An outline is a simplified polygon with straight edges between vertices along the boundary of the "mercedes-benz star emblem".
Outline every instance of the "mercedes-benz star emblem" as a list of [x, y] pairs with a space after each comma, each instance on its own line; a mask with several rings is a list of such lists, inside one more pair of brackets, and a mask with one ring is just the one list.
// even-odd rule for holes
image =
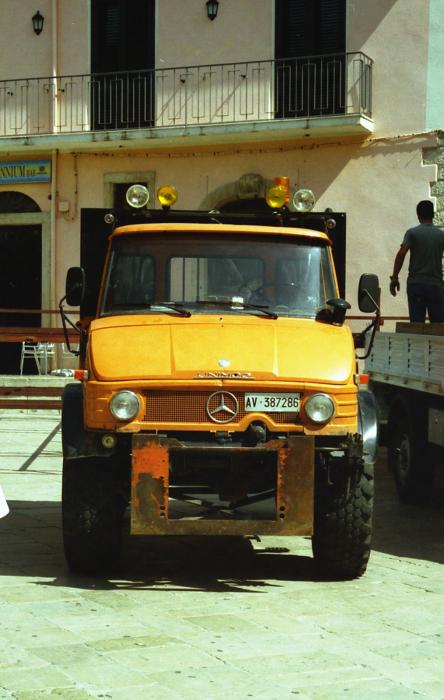
[[230, 360], [229, 360], [225, 358], [222, 358], [218, 360], [218, 365], [223, 368], [225, 368], [229, 367], [231, 363]]
[[231, 392], [219, 391], [210, 395], [206, 404], [206, 411], [209, 418], [216, 423], [227, 423], [233, 420], [237, 415], [239, 411], [239, 404], [237, 399]]

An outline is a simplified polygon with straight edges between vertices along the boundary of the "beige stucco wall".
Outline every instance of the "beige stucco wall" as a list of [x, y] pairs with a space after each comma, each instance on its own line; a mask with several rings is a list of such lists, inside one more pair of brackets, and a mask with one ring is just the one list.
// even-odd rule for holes
[[[362, 51], [374, 59], [373, 76], [373, 100], [376, 134], [410, 133], [423, 130], [426, 122], [426, 102], [429, 24], [429, 0], [374, 0], [370, 3], [363, 0], [347, 0], [347, 51]], [[206, 16], [205, 2], [192, 0], [156, 0], [156, 68], [269, 59], [274, 58], [274, 0], [224, 0], [220, 3], [218, 18], [211, 23]], [[31, 19], [37, 7], [32, 0], [3, 0], [0, 4], [0, 26], [8, 28], [8, 41], [0, 43], [0, 79], [51, 75], [53, 70], [61, 75], [88, 73], [90, 68], [90, 0], [40, 0], [39, 9], [45, 18], [44, 30], [39, 37], [33, 33]]]
[[[288, 175], [293, 185], [312, 187], [318, 199], [317, 209], [331, 208], [347, 212], [347, 295], [356, 314], [356, 286], [361, 271], [372, 271], [380, 275], [383, 292], [382, 307], [383, 315], [407, 315], [405, 291], [406, 270], [401, 274], [402, 294], [395, 300], [388, 293], [388, 280], [394, 256], [406, 228], [415, 224], [416, 201], [430, 196], [430, 184], [436, 181], [436, 166], [422, 164], [423, 149], [433, 147], [434, 135], [402, 138], [398, 135], [424, 131], [425, 113], [429, 0], [349, 0], [347, 15], [347, 50], [364, 52], [374, 59], [373, 77], [374, 137], [360, 142], [331, 135], [321, 139], [289, 143], [260, 144], [256, 146], [237, 143], [207, 151], [195, 149], [143, 153], [118, 151], [103, 154], [98, 153], [58, 154], [54, 185], [0, 185], [0, 190], [15, 189], [32, 197], [43, 211], [55, 214], [54, 258], [56, 270], [56, 300], [63, 294], [66, 268], [79, 262], [80, 207], [101, 207], [104, 202], [104, 178], [109, 173], [155, 171], [156, 184], [174, 183], [179, 191], [181, 208], [197, 208], [208, 194], [248, 173], [258, 173], [268, 180], [277, 175]], [[212, 23], [206, 17], [204, 0], [158, 0], [156, 58], [157, 67], [265, 59], [274, 56], [273, 0], [221, 0], [218, 18]], [[58, 20], [56, 63], [59, 74], [89, 72], [89, 0], [39, 0], [38, 8], [45, 17], [44, 33], [36, 38], [30, 20], [38, 6], [29, 0], [0, 0], [0, 26], [8, 28], [9, 41], [0, 43], [0, 79], [51, 74], [55, 55], [52, 27], [56, 7]], [[2, 152], [0, 139], [0, 159], [14, 160], [14, 151]], [[69, 203], [68, 213], [58, 211], [60, 201]], [[50, 152], [33, 154], [32, 158], [51, 158]], [[48, 199], [52, 189], [56, 194], [55, 200]]]
[[361, 272], [375, 272], [380, 276], [383, 293], [382, 310], [384, 315], [407, 315], [405, 291], [406, 267], [401, 275], [402, 294], [394, 300], [388, 293], [388, 279], [396, 252], [406, 229], [416, 223], [415, 207], [418, 200], [429, 197], [431, 182], [436, 181], [436, 166], [422, 164], [422, 149], [435, 143], [435, 137], [406, 139], [402, 143], [383, 140], [364, 144], [325, 142], [314, 147], [298, 144], [288, 144], [278, 148], [264, 145], [260, 151], [248, 150], [191, 153], [157, 155], [147, 158], [145, 154], [115, 154], [111, 156], [78, 156], [77, 163], [79, 188], [76, 208], [73, 156], [59, 157], [57, 187], [59, 198], [70, 203], [70, 211], [66, 214], [57, 213], [57, 295], [62, 296], [66, 269], [79, 261], [79, 207], [100, 207], [104, 200], [104, 174], [153, 170], [157, 186], [172, 182], [179, 191], [178, 208], [198, 208], [206, 195], [248, 173], [257, 173], [267, 180], [282, 173], [289, 176], [293, 186], [311, 186], [318, 199], [317, 210], [328, 208], [347, 212], [347, 297], [353, 306], [352, 313], [359, 313], [356, 303], [356, 288]]
[[217, 18], [211, 22], [207, 19], [205, 2], [197, 2], [192, 0], [157, 0], [157, 34], [156, 67], [190, 66], [195, 65], [270, 59], [274, 57], [274, 0], [223, 0], [220, 4]]
[[[14, 2], [10, 0], [3, 0], [0, 4], [0, 26], [2, 30], [2, 40], [0, 44], [0, 80], [33, 77], [46, 76], [51, 74], [51, 55], [50, 30], [49, 32], [51, 0], [43, 0], [37, 4], [28, 0], [21, 2]], [[33, 31], [31, 18], [38, 9], [45, 18], [44, 32], [38, 36]]]
[[[0, 5], [0, 26], [7, 41], [0, 42], [0, 80], [4, 80], [50, 76], [54, 73], [59, 75], [88, 73], [90, 64], [89, 53], [90, 34], [89, 29], [89, 0], [41, 0], [37, 3], [32, 0], [1, 0]], [[37, 36], [32, 29], [32, 17], [38, 9], [45, 19], [42, 33]]]
[[373, 0], [369, 2], [362, 0], [347, 0], [347, 51], [362, 51], [374, 60], [373, 73], [373, 116], [375, 123], [375, 133], [380, 135], [397, 133], [402, 134], [424, 130], [426, 121], [426, 102], [429, 28], [429, 0]]
[[73, 75], [90, 73], [90, 0], [57, 0], [58, 10], [58, 73], [64, 75]]

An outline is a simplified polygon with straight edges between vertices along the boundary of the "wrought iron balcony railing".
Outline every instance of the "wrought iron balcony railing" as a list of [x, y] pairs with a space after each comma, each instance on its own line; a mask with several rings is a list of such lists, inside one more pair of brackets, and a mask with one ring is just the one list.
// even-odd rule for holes
[[22, 136], [149, 128], [183, 127], [232, 124], [243, 122], [348, 115], [371, 116], [372, 76], [372, 60], [361, 52], [336, 55], [314, 56], [281, 60], [256, 61], [138, 71], [5, 80], [0, 81], [0, 137]]

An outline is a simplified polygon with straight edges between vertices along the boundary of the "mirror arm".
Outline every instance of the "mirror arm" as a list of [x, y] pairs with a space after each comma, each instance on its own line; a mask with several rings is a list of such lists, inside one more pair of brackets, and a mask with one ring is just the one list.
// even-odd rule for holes
[[75, 356], [79, 356], [80, 352], [75, 350], [71, 349], [67, 325], [67, 323], [80, 334], [80, 330], [70, 319], [64, 309], [63, 303], [66, 299], [66, 295], [59, 301], [59, 311], [63, 328], [65, 340], [67, 347], [68, 351]]
[[378, 303], [377, 302], [369, 292], [367, 289], [364, 289], [364, 291], [374, 305], [376, 311], [377, 317], [378, 319], [380, 316], [380, 308]]
[[357, 360], [364, 360], [368, 358], [371, 352], [373, 345], [376, 331], [379, 327], [380, 323], [380, 311], [378, 306], [377, 308], [377, 312], [375, 317], [372, 321], [364, 330], [361, 335], [365, 335], [372, 328], [372, 332], [366, 353], [362, 356], [357, 356]]

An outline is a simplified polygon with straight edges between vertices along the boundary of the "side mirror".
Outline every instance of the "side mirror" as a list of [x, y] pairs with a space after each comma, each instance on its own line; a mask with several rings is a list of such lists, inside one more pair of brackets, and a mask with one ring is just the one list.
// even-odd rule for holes
[[72, 267], [68, 269], [66, 279], [66, 301], [69, 306], [80, 306], [84, 299], [86, 282], [84, 269], [80, 267]]
[[367, 313], [379, 312], [379, 280], [377, 275], [373, 274], [363, 274], [360, 278], [358, 292], [358, 303], [360, 311]]

